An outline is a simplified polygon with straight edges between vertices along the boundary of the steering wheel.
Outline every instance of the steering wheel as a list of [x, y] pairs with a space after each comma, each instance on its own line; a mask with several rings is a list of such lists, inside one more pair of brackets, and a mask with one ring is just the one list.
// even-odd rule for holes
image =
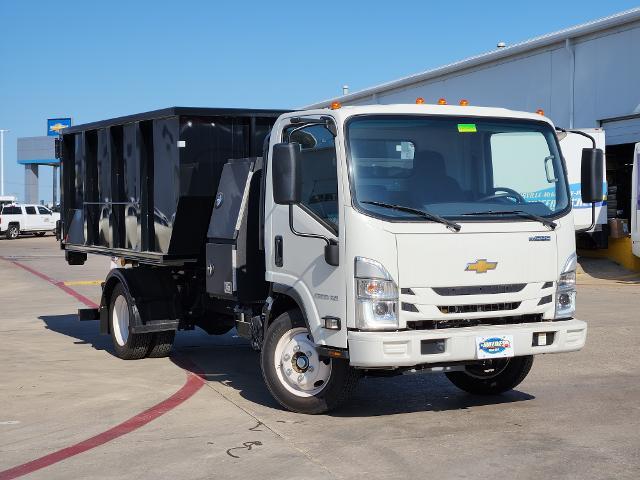
[[[516, 191], [510, 188], [506, 187], [494, 187], [493, 189], [494, 193], [483, 197], [478, 199], [477, 201], [485, 201], [494, 199], [505, 198], [511, 198], [515, 200], [517, 204], [523, 204], [527, 202], [522, 195]], [[503, 193], [496, 193], [498, 192], [505, 192]]]

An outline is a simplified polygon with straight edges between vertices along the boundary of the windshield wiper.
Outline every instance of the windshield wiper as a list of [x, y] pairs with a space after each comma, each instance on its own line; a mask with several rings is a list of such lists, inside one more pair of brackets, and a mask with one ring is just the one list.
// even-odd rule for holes
[[465, 216], [471, 216], [492, 215], [509, 215], [514, 214], [526, 218], [537, 221], [550, 228], [554, 230], [558, 225], [554, 222], [541, 216], [528, 212], [520, 210], [497, 211], [489, 210], [490, 211], [471, 212], [463, 214]]
[[434, 213], [400, 205], [390, 204], [374, 201], [363, 201], [360, 203], [363, 203], [400, 211], [410, 213], [421, 216], [426, 219], [446, 225], [450, 229], [457, 232], [462, 228], [459, 224], [442, 217]]

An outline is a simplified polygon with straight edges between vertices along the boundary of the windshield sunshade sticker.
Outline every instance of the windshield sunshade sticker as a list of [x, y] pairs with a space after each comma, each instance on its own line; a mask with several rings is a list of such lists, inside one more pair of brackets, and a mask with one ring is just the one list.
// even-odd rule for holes
[[459, 124], [457, 125], [458, 129], [458, 132], [463, 133], [473, 133], [477, 132], [476, 124]]

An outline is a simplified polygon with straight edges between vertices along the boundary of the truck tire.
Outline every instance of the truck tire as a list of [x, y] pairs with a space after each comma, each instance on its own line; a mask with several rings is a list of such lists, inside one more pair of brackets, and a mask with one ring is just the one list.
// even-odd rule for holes
[[447, 378], [457, 387], [469, 393], [484, 395], [495, 395], [505, 392], [514, 388], [523, 381], [531, 369], [533, 362], [533, 356], [523, 356], [506, 359], [499, 359], [491, 360], [484, 364], [466, 366], [464, 371], [450, 372], [446, 373]]
[[264, 380], [271, 394], [278, 403], [290, 411], [308, 414], [319, 414], [334, 409], [350, 398], [355, 389], [360, 375], [358, 371], [350, 367], [347, 360], [320, 358], [299, 310], [293, 310], [282, 314], [271, 323], [266, 333], [261, 353], [261, 367]]
[[128, 292], [121, 283], [118, 283], [113, 290], [110, 303], [109, 313], [110, 331], [115, 351], [117, 357], [126, 360], [140, 359], [146, 357], [149, 351], [153, 334], [151, 333], [135, 334], [129, 333], [129, 324], [130, 320], [133, 316], [132, 307], [133, 302], [131, 297]]
[[47, 232], [43, 231], [42, 232], [38, 232], [37, 231], [36, 236], [41, 237], [45, 236]]
[[6, 232], [6, 238], [12, 240], [18, 238], [20, 232], [19, 227], [18, 225], [14, 224], [10, 224]]
[[147, 356], [151, 358], [160, 358], [169, 356], [173, 346], [176, 332], [174, 331], [165, 331], [161, 332], [157, 332], [153, 334]]

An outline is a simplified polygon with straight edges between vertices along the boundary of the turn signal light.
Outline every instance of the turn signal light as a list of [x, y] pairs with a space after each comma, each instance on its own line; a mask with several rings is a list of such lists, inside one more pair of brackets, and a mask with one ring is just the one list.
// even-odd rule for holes
[[439, 105], [446, 105], [447, 103], [446, 99], [442, 98], [440, 98], [437, 103]]
[[337, 101], [335, 101], [331, 103], [331, 107], [329, 107], [333, 110], [340, 109], [341, 107], [341, 103]]
[[417, 97], [415, 101], [416, 104], [425, 104], [425, 101], [423, 97]]
[[536, 113], [540, 115], [544, 115], [545, 113], [543, 109], [537, 109], [535, 113]]
[[464, 99], [461, 99], [459, 103], [460, 106], [468, 106], [469, 104], [468, 100]]

